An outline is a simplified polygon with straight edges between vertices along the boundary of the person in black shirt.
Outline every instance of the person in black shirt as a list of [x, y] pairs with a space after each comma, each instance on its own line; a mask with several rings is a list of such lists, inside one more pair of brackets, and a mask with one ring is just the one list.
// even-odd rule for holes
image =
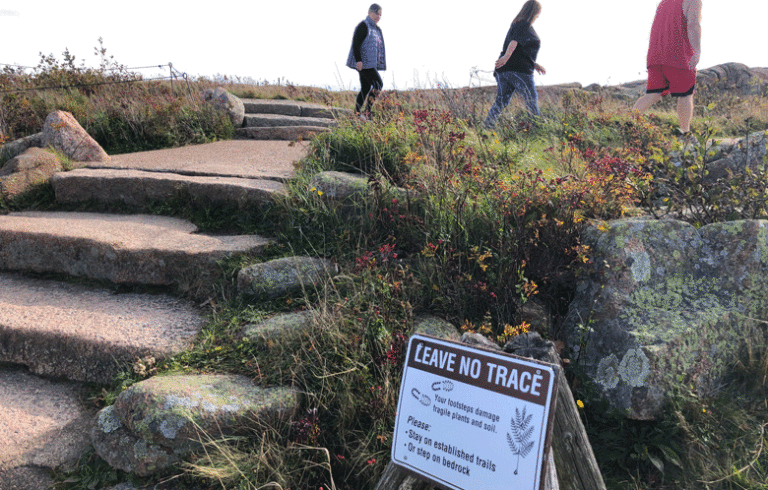
[[529, 113], [535, 116], [539, 116], [538, 99], [533, 76], [534, 70], [544, 75], [546, 71], [536, 60], [540, 46], [540, 40], [532, 26], [533, 22], [537, 19], [541, 11], [541, 4], [536, 0], [527, 0], [513, 21], [506, 36], [501, 54], [495, 65], [494, 77], [497, 81], [497, 95], [494, 104], [491, 108], [484, 124], [489, 129], [494, 127], [502, 111], [509, 103], [515, 91], [519, 91], [524, 98]]

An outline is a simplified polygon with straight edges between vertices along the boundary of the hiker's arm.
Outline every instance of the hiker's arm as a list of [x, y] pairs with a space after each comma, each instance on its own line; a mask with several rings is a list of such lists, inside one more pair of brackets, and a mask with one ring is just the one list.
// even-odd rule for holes
[[695, 68], [700, 59], [701, 53], [701, 22], [702, 0], [687, 0], [687, 7], [685, 10], [685, 15], [687, 22], [688, 39], [694, 51], [694, 54], [690, 62], [691, 68]]
[[512, 54], [518, 45], [518, 42], [513, 40], [509, 44], [504, 54], [496, 61], [495, 66], [497, 69], [503, 67], [509, 60]]
[[357, 69], [358, 71], [362, 70], [362, 44], [368, 34], [368, 30], [367, 26], [365, 22], [361, 22], [357, 27], [354, 33], [353, 38], [353, 54], [355, 59], [357, 63]]

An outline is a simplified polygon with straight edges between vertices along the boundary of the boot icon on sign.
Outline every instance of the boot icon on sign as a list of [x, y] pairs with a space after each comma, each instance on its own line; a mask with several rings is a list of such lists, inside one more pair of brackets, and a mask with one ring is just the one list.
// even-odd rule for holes
[[431, 404], [431, 400], [427, 395], [419, 393], [421, 392], [415, 388], [414, 387], [411, 391], [412, 396], [417, 399], [420, 403], [426, 407], [430, 406]]
[[435, 391], [440, 391], [440, 390], [444, 391], [449, 392], [453, 390], [454, 386], [452, 382], [448, 380], [442, 380], [444, 381], [439, 381], [432, 384], [431, 386], [434, 392]]

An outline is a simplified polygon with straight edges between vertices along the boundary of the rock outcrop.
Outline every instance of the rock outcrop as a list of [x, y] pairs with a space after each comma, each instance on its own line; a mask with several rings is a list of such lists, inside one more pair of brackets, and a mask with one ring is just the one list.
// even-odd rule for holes
[[[752, 68], [740, 63], [726, 63], [699, 70], [697, 74], [697, 84], [698, 90], [705, 89], [712, 91], [728, 91], [740, 95], [763, 95], [768, 88], [768, 68]], [[645, 93], [646, 79], [624, 83], [617, 86], [602, 86], [595, 84], [587, 86], [584, 90], [591, 91], [605, 90], [611, 93], [632, 98], [638, 97]]]
[[245, 116], [245, 107], [243, 102], [238, 98], [221, 87], [214, 89], [208, 89], [203, 92], [203, 99], [211, 104], [218, 109], [226, 113], [235, 128], [240, 128], [243, 124]]
[[581, 283], [571, 308], [567, 336], [573, 357], [585, 371], [600, 394], [606, 396], [613, 406], [626, 411], [631, 418], [645, 420], [660, 417], [666, 395], [683, 386], [693, 386], [701, 396], [715, 396], [728, 366], [745, 344], [758, 341], [762, 331], [758, 326], [768, 313], [768, 226], [765, 221], [742, 221], [712, 224], [698, 229], [681, 221], [618, 220], [590, 228], [583, 238], [593, 253], [591, 272]]
[[260, 322], [247, 324], [243, 329], [243, 338], [247, 339], [251, 342], [258, 342], [262, 341], [271, 342], [281, 341], [291, 336], [297, 335], [310, 329], [318, 315], [316, 311], [309, 310], [299, 312], [278, 314]]
[[61, 152], [69, 158], [77, 162], [107, 162], [110, 158], [97, 142], [88, 134], [70, 113], [62, 111], [57, 111], [48, 115], [43, 126], [41, 143], [43, 147], [51, 147]]
[[9, 160], [23, 153], [30, 148], [51, 148], [60, 152], [65, 156], [75, 162], [108, 162], [110, 158], [97, 142], [91, 137], [70, 113], [63, 111], [56, 111], [49, 114], [44, 123], [42, 132], [22, 138], [6, 144], [0, 149], [0, 159]]
[[181, 375], [177, 376], [157, 376], [131, 386], [119, 395], [114, 405], [104, 408], [98, 414], [90, 436], [98, 455], [113, 467], [145, 476], [177, 463], [188, 453], [200, 448], [212, 438], [238, 434], [258, 423], [278, 425], [291, 417], [299, 403], [299, 393], [291, 388], [259, 388], [246, 377], [231, 375]]
[[38, 148], [29, 148], [21, 154], [13, 158], [0, 168], [0, 200], [12, 201], [31, 190], [31, 189], [48, 181], [54, 173], [62, 171], [63, 167], [57, 156], [49, 151]]
[[768, 77], [764, 72], [759, 69], [753, 69], [743, 64], [732, 62], [714, 66], [697, 72], [697, 84], [719, 90], [733, 91], [739, 94], [745, 95], [754, 94], [763, 94], [768, 83]]
[[9, 160], [23, 153], [30, 148], [36, 147], [39, 148], [43, 147], [42, 140], [42, 133], [38, 133], [12, 141], [6, 143], [0, 147], [0, 162]]
[[363, 176], [345, 172], [331, 171], [325, 171], [317, 174], [312, 178], [309, 184], [310, 188], [310, 192], [316, 193], [324, 198], [338, 201], [356, 198], [361, 199], [368, 195], [369, 190], [368, 179]]
[[728, 178], [728, 173], [743, 173], [748, 168], [753, 171], [766, 164], [765, 158], [767, 153], [768, 141], [768, 132], [763, 131], [753, 133], [743, 139], [734, 142], [728, 141], [715, 148], [713, 157], [708, 158], [709, 162], [707, 166], [709, 172], [708, 179]]
[[237, 278], [237, 286], [241, 295], [264, 296], [275, 298], [292, 292], [299, 291], [304, 287], [313, 287], [325, 279], [336, 275], [338, 269], [331, 260], [309, 257], [288, 257], [250, 266], [239, 271]]

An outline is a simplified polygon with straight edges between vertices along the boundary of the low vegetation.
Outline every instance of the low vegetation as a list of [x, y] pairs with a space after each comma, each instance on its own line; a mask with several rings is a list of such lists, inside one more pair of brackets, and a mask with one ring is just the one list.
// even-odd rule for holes
[[[254, 427], [252, 433], [237, 439], [213, 440], [181, 472], [160, 476], [161, 484], [250, 489], [373, 489], [388, 460], [405, 345], [416, 316], [427, 313], [448, 319], [463, 330], [478, 332], [501, 344], [532, 327], [520, 315], [527, 301], [543, 305], [552, 316], [552, 327], [540, 334], [556, 341], [582, 265], [590, 260], [589, 250], [580, 243], [580, 232], [589, 221], [643, 215], [679, 217], [700, 226], [713, 221], [768, 217], [766, 172], [729, 176], [726, 182], [708, 183], [702, 162], [709, 140], [768, 129], [768, 103], [765, 98], [730, 98], [717, 92], [701, 93], [693, 126], [700, 141], [683, 148], [674, 136], [675, 120], [671, 106], [660, 106], [657, 113], [640, 116], [629, 111], [632, 101], [606, 92], [567, 91], [542, 97], [542, 120], [532, 122], [515, 101], [493, 132], [480, 125], [491, 101], [486, 90], [436, 88], [384, 94], [370, 121], [343, 119], [337, 128], [314, 139], [287, 196], [254, 219], [246, 213], [217, 213], [181, 199], [156, 210], [188, 217], [206, 229], [264, 233], [279, 239], [269, 258], [299, 253], [336, 259], [343, 273], [316, 291], [270, 301], [234, 300], [231, 283], [222, 284], [218, 295], [209, 299], [211, 321], [194, 348], [156, 367], [140, 364], [94, 398], [97, 403], [109, 403], [127, 386], [157, 372], [226, 372], [246, 375], [264, 385], [294, 384], [306, 393], [303, 407], [291, 425], [274, 428]], [[768, 349], [756, 344], [734, 362], [733, 376], [720, 400], [701, 400], [682, 384], [678, 396], [670, 400], [666, 419], [655, 422], [628, 421], [589, 396], [587, 385], [570, 371], [574, 395], [583, 401], [583, 419], [608, 486], [614, 489], [766, 489], [768, 458], [764, 450], [768, 397]], [[1, 92], [0, 129], [10, 139], [38, 131], [45, 115], [56, 108], [70, 111], [109, 152], [133, 151], [229, 138], [233, 128], [198, 100], [198, 91], [213, 84], [202, 79], [181, 90], [160, 81], [37, 91]], [[6, 71], [0, 78], [0, 90], [91, 81], [139, 82], [136, 76], [108, 64], [96, 71], [75, 66], [67, 53], [63, 63], [45, 56], [33, 75]], [[241, 326], [276, 313], [312, 307], [320, 313], [316, 328], [268, 350], [238, 337]], [[369, 198], [353, 205], [333, 203], [308, 183], [321, 170], [364, 172], [373, 186]], [[282, 97], [352, 106], [354, 94], [311, 89], [231, 83], [232, 92], [243, 97]], [[60, 488], [94, 488], [129, 477], [107, 469], [91, 454], [76, 471], [61, 475]], [[44, 189], [24, 203], [24, 207], [56, 207]], [[225, 262], [221, 267], [230, 279], [242, 264]], [[668, 154], [679, 150], [682, 164], [672, 164]]]

